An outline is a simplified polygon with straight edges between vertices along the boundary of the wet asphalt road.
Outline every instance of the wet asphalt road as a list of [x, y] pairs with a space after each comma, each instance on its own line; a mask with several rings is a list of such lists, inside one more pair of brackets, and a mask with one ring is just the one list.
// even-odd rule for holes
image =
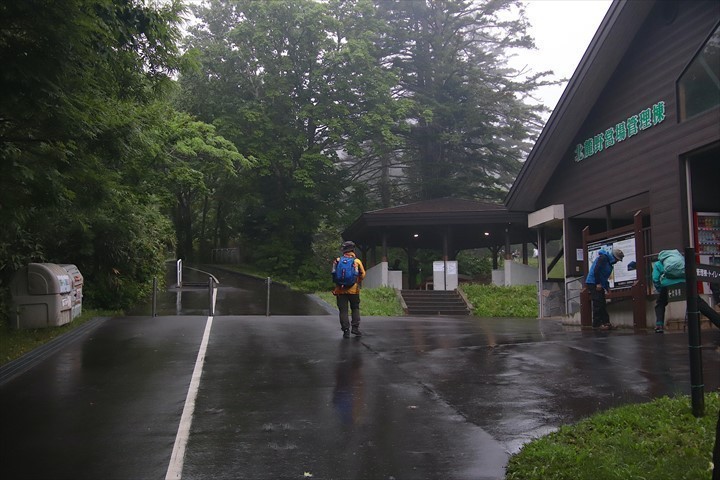
[[[177, 282], [176, 266], [169, 262], [165, 279], [166, 288], [158, 293], [156, 303], [156, 314], [161, 315], [210, 315], [210, 297], [207, 285], [208, 279], [212, 275], [216, 284], [217, 297], [215, 301], [214, 315], [266, 315], [269, 310], [270, 315], [306, 315], [327, 314], [328, 310], [308, 295], [293, 291], [271, 279], [269, 292], [265, 279], [260, 279], [219, 267], [201, 265], [196, 267], [187, 265], [183, 269], [183, 281], [187, 285], [183, 288], [176, 288]], [[128, 311], [128, 315], [152, 316], [152, 302], [149, 298], [146, 302]]]
[[[363, 320], [364, 337], [342, 340], [335, 316], [223, 316], [213, 317], [181, 477], [191, 479], [315, 479], [501, 479], [508, 456], [528, 440], [603, 409], [662, 396], [689, 393], [688, 348], [685, 333], [658, 335], [618, 331], [600, 334], [565, 330], [557, 321], [517, 319], [370, 317]], [[102, 318], [50, 353], [40, 356], [0, 385], [0, 424], [2, 428], [0, 479], [165, 479], [196, 359], [208, 320], [207, 316]], [[705, 391], [720, 388], [720, 330], [703, 330]]]

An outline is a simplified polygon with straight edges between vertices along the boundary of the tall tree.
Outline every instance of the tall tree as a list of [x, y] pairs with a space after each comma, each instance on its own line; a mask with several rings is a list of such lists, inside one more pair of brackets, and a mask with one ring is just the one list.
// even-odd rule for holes
[[[155, 168], [159, 175], [159, 184], [173, 196], [170, 210], [177, 240], [177, 257], [189, 260], [194, 260], [194, 243], [196, 239], [201, 243], [207, 240], [210, 210], [212, 206], [216, 214], [221, 210], [220, 203], [222, 199], [219, 194], [225, 186], [235, 181], [242, 169], [250, 165], [249, 161], [239, 153], [233, 144], [215, 133], [215, 127], [205, 123], [195, 120], [188, 114], [167, 110], [167, 127], [158, 131], [162, 147], [158, 152]], [[195, 223], [200, 223], [200, 230], [196, 232]]]
[[256, 160], [256, 165], [244, 178], [246, 190], [250, 192], [243, 205], [243, 235], [254, 242], [253, 253], [268, 266], [297, 267], [310, 255], [313, 235], [323, 217], [335, 214], [353, 192], [352, 183], [339, 180], [343, 173], [335, 167], [340, 151], [360, 152], [370, 133], [389, 136], [392, 124], [391, 75], [381, 69], [373, 52], [374, 45], [361, 26], [372, 22], [372, 4], [365, 1], [335, 1], [324, 3], [307, 0], [291, 2], [281, 1], [213, 0], [196, 12], [202, 22], [193, 32], [188, 44], [197, 52], [200, 68], [196, 74], [183, 76], [181, 82], [185, 89], [182, 105], [205, 121], [212, 122], [221, 134], [234, 142], [241, 153]]
[[550, 72], [540, 72], [520, 81], [517, 73], [507, 67], [507, 58], [513, 48], [532, 48], [533, 43], [526, 33], [527, 26], [521, 2], [514, 0], [402, 0], [395, 2], [377, 1], [378, 10], [392, 28], [384, 44], [386, 64], [399, 73], [398, 94], [411, 101], [413, 106], [406, 121], [411, 127], [405, 138], [405, 147], [401, 154], [408, 195], [412, 198], [423, 199], [451, 196], [500, 199], [514, 179], [540, 125], [538, 114], [543, 108], [526, 103], [527, 96], [537, 87], [546, 83], [542, 78]]
[[3, 174], [0, 179], [0, 283], [4, 289], [16, 269], [29, 261], [76, 262], [87, 279], [87, 300], [96, 300], [105, 306], [125, 306], [146, 291], [153, 274], [161, 271], [165, 245], [172, 242], [156, 196], [139, 196], [134, 185], [128, 181], [128, 171], [143, 171], [138, 165], [150, 158], [154, 146], [145, 142], [144, 133], [153, 126], [142, 109], [164, 91], [181, 62], [176, 46], [181, 5], [174, 0], [156, 8], [137, 0], [69, 0], [62, 2], [29, 1], [0, 3], [0, 56], [4, 68], [0, 80], [3, 100], [0, 104], [0, 157]]

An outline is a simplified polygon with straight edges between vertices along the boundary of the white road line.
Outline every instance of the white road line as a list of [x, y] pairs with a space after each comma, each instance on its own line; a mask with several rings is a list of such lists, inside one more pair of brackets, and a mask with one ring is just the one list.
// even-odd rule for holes
[[[192, 376], [177, 434], [165, 480], [177, 480], [181, 479], [185, 453], [195, 407], [195, 403], [198, 391], [211, 329], [213, 321], [213, 317], [209, 316], [207, 320], [205, 329]], [[213, 305], [215, 305], [217, 290], [213, 291]]]

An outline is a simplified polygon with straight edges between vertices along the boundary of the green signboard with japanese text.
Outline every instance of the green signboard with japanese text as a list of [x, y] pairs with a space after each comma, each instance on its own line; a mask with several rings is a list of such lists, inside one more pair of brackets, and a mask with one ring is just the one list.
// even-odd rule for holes
[[580, 162], [594, 155], [611, 148], [615, 145], [637, 135], [643, 131], [661, 123], [665, 120], [665, 101], [660, 101], [649, 107], [645, 108], [636, 114], [630, 115], [627, 119], [623, 120], [588, 138], [582, 143], [577, 144], [575, 148], [574, 162]]

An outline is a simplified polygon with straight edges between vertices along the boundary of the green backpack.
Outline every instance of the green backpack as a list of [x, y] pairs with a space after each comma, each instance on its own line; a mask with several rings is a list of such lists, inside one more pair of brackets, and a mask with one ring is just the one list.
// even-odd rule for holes
[[669, 279], [685, 279], [685, 261], [683, 255], [676, 249], [674, 250], [664, 250], [659, 252], [658, 259], [663, 264], [663, 276]]

